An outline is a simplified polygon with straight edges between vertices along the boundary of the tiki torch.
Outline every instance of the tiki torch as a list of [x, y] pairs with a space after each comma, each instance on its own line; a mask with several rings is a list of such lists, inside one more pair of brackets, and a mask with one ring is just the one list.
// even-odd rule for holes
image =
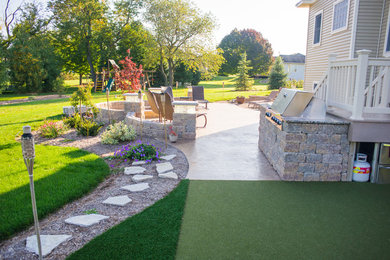
[[39, 232], [39, 226], [37, 210], [36, 203], [34, 187], [33, 172], [34, 159], [35, 157], [34, 138], [31, 132], [31, 126], [23, 126], [23, 134], [21, 138], [23, 158], [27, 168], [29, 176], [32, 206], [34, 219], [35, 229], [37, 240], [39, 255], [39, 259], [42, 259], [42, 250], [40, 237]]
[[142, 142], [143, 123], [142, 120], [143, 120], [142, 117], [143, 117], [142, 112], [142, 93], [140, 88], [138, 92], [138, 97], [140, 104], [140, 138]]
[[166, 121], [165, 108], [165, 93], [161, 93], [161, 101], [163, 109], [163, 121], [164, 125], [165, 141], [165, 149], [167, 149], [167, 135], [166, 126], [165, 119]]

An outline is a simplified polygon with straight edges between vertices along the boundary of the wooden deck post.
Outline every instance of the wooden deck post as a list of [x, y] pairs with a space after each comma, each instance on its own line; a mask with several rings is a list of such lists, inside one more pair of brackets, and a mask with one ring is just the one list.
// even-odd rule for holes
[[351, 119], [356, 120], [361, 120], [363, 119], [364, 95], [365, 87], [367, 78], [368, 60], [369, 54], [372, 52], [369, 50], [359, 50], [358, 52], [357, 50], [358, 57], [358, 61], [356, 75], [355, 88], [353, 102]]

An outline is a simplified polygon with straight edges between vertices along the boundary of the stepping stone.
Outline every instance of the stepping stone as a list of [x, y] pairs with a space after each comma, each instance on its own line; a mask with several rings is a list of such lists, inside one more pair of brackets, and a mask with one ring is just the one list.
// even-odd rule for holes
[[110, 217], [98, 214], [90, 214], [88, 215], [81, 215], [72, 217], [65, 220], [65, 223], [77, 225], [83, 227], [88, 227], [98, 223], [102, 220], [107, 219]]
[[174, 179], [178, 179], [178, 178], [177, 174], [172, 171], [169, 172], [160, 174], [159, 173], [158, 177], [163, 178]]
[[134, 175], [132, 178], [132, 180], [137, 182], [146, 180], [151, 179], [154, 177], [151, 175]]
[[[41, 244], [42, 252], [42, 256], [45, 256], [49, 254], [55, 248], [62, 243], [68, 240], [73, 236], [70, 235], [40, 235]], [[36, 254], [39, 255], [39, 253], [37, 239], [36, 235], [31, 236], [27, 237], [26, 242], [26, 250], [27, 250]]]
[[126, 196], [120, 196], [110, 197], [103, 201], [104, 204], [108, 204], [112, 205], [123, 206], [131, 202], [132, 201], [129, 197], [125, 195]]
[[160, 159], [167, 160], [168, 161], [176, 157], [176, 154], [171, 154], [173, 155], [168, 155], [160, 157]]
[[160, 163], [156, 164], [156, 169], [158, 173], [159, 174], [173, 170], [173, 167], [170, 162], [166, 162], [164, 163]]
[[146, 161], [134, 161], [132, 164], [132, 166], [142, 165], [146, 164]]
[[142, 167], [138, 166], [133, 166], [131, 167], [126, 167], [124, 172], [126, 175], [130, 175], [143, 173], [146, 169]]
[[149, 185], [148, 183], [137, 183], [139, 184], [134, 184], [121, 187], [120, 189], [125, 190], [132, 192], [136, 192], [143, 191], [151, 187]]

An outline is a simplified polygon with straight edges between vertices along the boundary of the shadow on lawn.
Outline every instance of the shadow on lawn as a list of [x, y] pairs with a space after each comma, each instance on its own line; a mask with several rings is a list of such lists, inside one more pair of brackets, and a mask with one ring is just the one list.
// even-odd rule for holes
[[[109, 174], [109, 168], [102, 158], [98, 158], [91, 160], [69, 164], [50, 175], [34, 182], [35, 188], [38, 213], [40, 219], [55, 211], [64, 205], [81, 197], [94, 188]], [[6, 239], [12, 235], [32, 225], [33, 219], [30, 192], [29, 183], [6, 193], [0, 194], [0, 224], [0, 241]], [[28, 179], [27, 169], [22, 178]], [[78, 151], [81, 155], [88, 154], [88, 152], [82, 151]], [[35, 172], [40, 170], [38, 167]]]
[[[36, 119], [38, 120], [33, 120], [21, 122], [17, 122], [5, 124], [0, 124], [0, 127], [4, 126], [15, 125], [24, 125], [29, 123], [40, 122], [44, 121], [44, 119]], [[63, 114], [58, 114], [56, 115], [51, 116], [44, 118], [47, 120], [62, 120], [63, 116]]]
[[84, 150], [73, 150], [75, 151], [71, 151], [64, 154], [66, 156], [69, 158], [79, 158], [89, 155], [90, 153]]
[[20, 144], [16, 142], [11, 142], [13, 143], [0, 144], [0, 151], [3, 150], [10, 149], [16, 146], [20, 145]]

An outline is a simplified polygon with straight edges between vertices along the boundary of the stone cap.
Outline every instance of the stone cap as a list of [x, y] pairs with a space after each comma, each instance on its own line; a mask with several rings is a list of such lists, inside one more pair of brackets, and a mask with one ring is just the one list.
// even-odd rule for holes
[[122, 95], [124, 96], [138, 96], [138, 93], [126, 93], [124, 94]]
[[197, 106], [198, 104], [198, 102], [194, 101], [175, 101], [171, 104], [176, 105], [192, 106]]

